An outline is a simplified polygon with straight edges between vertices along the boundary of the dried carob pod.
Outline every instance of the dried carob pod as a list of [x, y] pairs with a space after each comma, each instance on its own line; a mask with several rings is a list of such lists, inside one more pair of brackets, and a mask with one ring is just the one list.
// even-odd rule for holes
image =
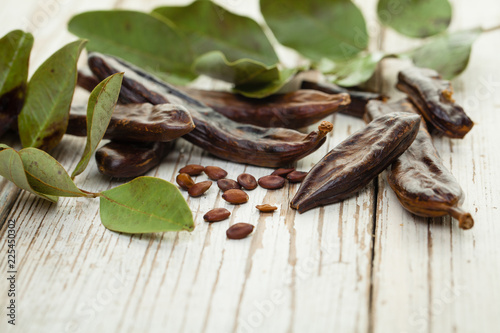
[[[113, 113], [104, 137], [106, 139], [124, 141], [139, 142], [170, 141], [186, 134], [194, 129], [194, 124], [189, 112], [182, 106], [167, 104], [163, 104], [153, 105], [149, 103], [136, 104], [117, 105]], [[86, 110], [83, 108], [73, 107], [70, 114], [68, 126], [66, 134], [81, 136], [86, 136]]]
[[452, 138], [462, 138], [471, 130], [474, 125], [472, 121], [465, 113], [462, 107], [458, 105], [452, 97], [453, 93], [452, 87], [450, 82], [442, 79], [439, 73], [434, 70], [425, 68], [411, 67], [400, 72], [398, 76], [397, 88], [407, 94], [409, 98], [418, 108], [423, 117], [440, 133]]
[[318, 206], [334, 203], [351, 196], [364, 187], [407, 149], [416, 137], [421, 119], [419, 115], [404, 113], [393, 113], [376, 118], [363, 129], [355, 133], [338, 145], [313, 167], [304, 180], [291, 203], [291, 207], [296, 209], [301, 213]]
[[255, 99], [246, 97], [228, 92], [192, 89], [182, 88], [188, 95], [199, 100], [223, 115], [239, 123], [250, 124], [263, 127], [279, 127], [296, 129], [308, 126], [313, 124], [336, 112], [342, 107], [350, 104], [350, 98], [347, 93], [329, 94], [313, 90], [300, 90], [284, 94], [273, 95], [262, 99]]
[[358, 90], [349, 90], [334, 84], [325, 82], [323, 83], [319, 82], [315, 82], [304, 80], [301, 86], [302, 89], [311, 89], [334, 95], [343, 93], [347, 93], [350, 97], [351, 103], [344, 105], [339, 108], [339, 112], [359, 118], [362, 118], [365, 113], [365, 108], [367, 103], [371, 100], [386, 100], [388, 97], [376, 93]]
[[219, 158], [236, 162], [268, 167], [277, 167], [291, 164], [317, 150], [326, 141], [326, 134], [332, 130], [332, 124], [328, 122], [322, 122], [317, 131], [305, 134], [293, 130], [280, 128], [265, 128], [237, 123], [216, 112], [202, 103], [134, 66], [116, 58], [93, 53], [89, 57], [89, 65], [92, 71], [99, 79], [103, 79], [116, 72], [126, 72], [123, 82], [120, 99], [123, 103], [132, 100], [156, 104], [171, 103], [184, 106], [190, 112], [196, 126], [194, 130], [182, 137]]
[[[392, 189], [396, 194], [402, 206], [415, 215], [427, 217], [437, 217], [449, 214], [459, 221], [459, 227], [463, 229], [469, 229], [473, 227], [474, 223], [472, 216], [463, 210], [460, 206], [464, 199], [464, 194], [460, 186], [454, 177], [444, 165], [433, 143], [432, 138], [426, 128], [425, 122], [422, 121], [416, 138], [407, 151], [394, 161], [387, 171], [387, 180]], [[399, 101], [390, 103], [384, 103], [377, 101], [371, 101], [367, 106], [367, 116], [373, 118], [399, 110], [406, 112], [418, 112], [408, 99], [404, 99]]]
[[111, 141], [100, 148], [96, 151], [95, 156], [98, 168], [101, 173], [105, 175], [117, 178], [128, 178], [137, 177], [147, 172], [159, 164], [163, 158], [171, 151], [173, 144], [170, 142], [145, 142], [141, 143], [133, 142], [117, 142]]

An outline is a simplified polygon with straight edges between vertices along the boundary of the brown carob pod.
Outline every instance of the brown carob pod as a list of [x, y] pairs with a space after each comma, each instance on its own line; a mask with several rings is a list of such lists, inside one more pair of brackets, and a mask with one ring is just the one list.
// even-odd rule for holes
[[[170, 141], [186, 134], [193, 130], [194, 124], [189, 112], [184, 107], [170, 104], [164, 104], [154, 105], [147, 103], [141, 104], [137, 104], [117, 105], [113, 113], [107, 129], [104, 138], [119, 141], [143, 142]], [[81, 136], [86, 136], [86, 109], [83, 108], [73, 107], [70, 114], [68, 126], [66, 134]]]
[[187, 190], [192, 187], [195, 183], [194, 181], [189, 174], [185, 173], [181, 173], [177, 175], [176, 180], [177, 183], [182, 189]]
[[249, 98], [229, 92], [219, 91], [200, 90], [188, 88], [182, 88], [188, 95], [199, 100], [223, 115], [228, 118], [240, 123], [249, 124], [264, 127], [279, 127], [295, 129], [302, 128], [313, 124], [336, 112], [341, 108], [351, 103], [348, 93], [328, 94], [313, 90], [300, 90], [284, 94], [278, 94], [260, 99]]
[[132, 65], [113, 57], [92, 53], [89, 57], [89, 65], [94, 74], [101, 80], [117, 72], [126, 72], [123, 82], [120, 99], [123, 103], [132, 100], [156, 104], [173, 103], [177, 105], [183, 105], [190, 112], [196, 126], [193, 131], [183, 136], [187, 140], [219, 158], [236, 162], [267, 167], [278, 167], [291, 164], [315, 151], [325, 142], [327, 133], [331, 131], [333, 127], [330, 122], [322, 122], [317, 131], [305, 134], [290, 129], [278, 128], [265, 128], [237, 123], [216, 112], [199, 101]]
[[227, 238], [232, 239], [241, 239], [246, 237], [250, 234], [251, 234], [254, 228], [255, 227], [251, 224], [245, 223], [237, 223], [228, 228], [226, 232]]
[[217, 184], [220, 190], [221, 190], [224, 192], [231, 189], [241, 189], [241, 187], [239, 183], [234, 180], [230, 179], [219, 179], [218, 181], [217, 179]]
[[197, 176], [201, 174], [205, 169], [203, 166], [194, 164], [190, 164], [185, 166], [179, 170], [179, 173], [185, 173], [191, 176]]
[[258, 184], [257, 181], [254, 176], [251, 175], [247, 173], [242, 173], [244, 174], [240, 174], [237, 178], [237, 182], [245, 189], [248, 190], [252, 190], [256, 188], [257, 188]]
[[198, 197], [202, 195], [211, 187], [212, 183], [211, 181], [203, 181], [198, 183], [197, 183], [192, 186], [188, 189], [188, 194], [192, 197]]
[[111, 177], [120, 178], [129, 178], [141, 176], [159, 164], [172, 148], [172, 143], [158, 142], [133, 143], [129, 142], [117, 142], [111, 141], [100, 148], [95, 152], [95, 157], [99, 171], [103, 174]]
[[363, 129], [355, 133], [338, 145], [313, 167], [302, 183], [291, 203], [291, 207], [296, 209], [301, 213], [318, 206], [334, 203], [351, 196], [364, 187], [407, 149], [416, 137], [421, 119], [419, 115], [404, 113], [391, 113], [391, 114], [378, 117], [371, 122]]
[[320, 91], [325, 93], [334, 95], [343, 93], [347, 93], [350, 97], [351, 103], [341, 106], [338, 111], [341, 113], [353, 116], [358, 118], [362, 118], [365, 113], [365, 108], [367, 103], [371, 100], [380, 100], [382, 101], [387, 99], [387, 97], [376, 93], [358, 90], [349, 90], [334, 84], [325, 82], [323, 83], [308, 81], [306, 80], [302, 82], [301, 89], [312, 89]]
[[222, 221], [228, 218], [231, 214], [227, 209], [223, 208], [215, 208], [206, 213], [203, 217], [206, 222], [217, 222]]
[[442, 79], [439, 73], [432, 69], [412, 67], [399, 72], [397, 88], [407, 94], [409, 99], [415, 104], [423, 116], [438, 132], [452, 138], [462, 138], [471, 130], [474, 125], [472, 121], [465, 113], [462, 107], [458, 105], [452, 97], [453, 90], [450, 82]]
[[[472, 216], [463, 210], [460, 206], [464, 199], [464, 193], [454, 177], [444, 165], [433, 143], [432, 138], [426, 128], [425, 122], [421, 122], [418, 134], [411, 146], [387, 169], [387, 181], [397, 196], [402, 206], [413, 214], [425, 217], [437, 217], [449, 214], [459, 221], [459, 227], [463, 229], [469, 229], [473, 227], [474, 223]], [[393, 103], [384, 103], [377, 101], [371, 101], [367, 106], [367, 115], [374, 118], [382, 114], [386, 114], [398, 110], [409, 112], [418, 112], [408, 100], [404, 99]]]

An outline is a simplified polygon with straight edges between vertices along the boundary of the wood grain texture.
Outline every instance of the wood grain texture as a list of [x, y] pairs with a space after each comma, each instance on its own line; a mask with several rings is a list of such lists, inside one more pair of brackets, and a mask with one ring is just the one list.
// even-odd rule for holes
[[[477, 125], [464, 140], [436, 139], [436, 146], [467, 194], [465, 205], [474, 216], [477, 225], [470, 231], [463, 232], [448, 218], [430, 220], [415, 217], [403, 210], [382, 176], [356, 196], [341, 203], [299, 214], [287, 206], [299, 185], [287, 185], [283, 190], [269, 191], [259, 188], [249, 192], [250, 202], [239, 207], [226, 203], [215, 185], [201, 198], [190, 198], [183, 192], [194, 214], [196, 231], [133, 236], [111, 232], [100, 224], [98, 200], [62, 198], [56, 206], [19, 190], [4, 180], [0, 181], [0, 319], [0, 332], [357, 332], [463, 332], [490, 331], [500, 326], [497, 310], [500, 303], [500, 292], [497, 286], [500, 275], [499, 248], [496, 244], [500, 231], [496, 223], [500, 196], [496, 174], [500, 163], [495, 143], [499, 141], [500, 68], [495, 64], [499, 32], [482, 36], [475, 47], [470, 66], [464, 75], [454, 81], [457, 101], [462, 102]], [[61, 45], [74, 39], [66, 30], [65, 24], [72, 15], [90, 9], [126, 8], [144, 10], [167, 4], [184, 4], [189, 1], [90, 1], [62, 0], [50, 2], [7, 0], [6, 11], [0, 12], [0, 36], [15, 28], [27, 28], [36, 35], [31, 72]], [[217, 165], [227, 170], [232, 180], [245, 171], [258, 177], [270, 174], [272, 170], [222, 161], [179, 138], [176, 147], [150, 175], [173, 181], [179, 168], [187, 164]], [[15, 329], [6, 323], [7, 281], [3, 277], [7, 269], [6, 219], [16, 219], [17, 243], [17, 324]], [[335, 126], [325, 145], [296, 165], [298, 170], [307, 170], [338, 143], [364, 125], [363, 121], [342, 115], [328, 117]], [[479, 0], [473, 3], [454, 0], [455, 12], [454, 30], [479, 24], [495, 25], [495, 16], [488, 22], [481, 16], [498, 11], [500, 5], [490, 0]], [[370, 44], [371, 49], [393, 50], [415, 44], [378, 26], [374, 14], [375, 0], [356, 1], [367, 15], [370, 33], [379, 35]], [[85, 139], [67, 136], [53, 153], [68, 171], [74, 168], [85, 145]], [[94, 161], [77, 179], [77, 185], [88, 191], [100, 191], [122, 184], [99, 174]], [[390, 59], [371, 83], [396, 97], [393, 86], [398, 65]], [[237, 221], [255, 224], [255, 234], [241, 241], [226, 240], [225, 230]], [[256, 1], [221, 1], [220, 5], [262, 21]], [[233, 212], [229, 220], [211, 224], [203, 222], [203, 214], [215, 207], [224, 207]], [[262, 203], [276, 204], [279, 208], [274, 214], [260, 214], [254, 206]], [[297, 63], [298, 55], [281, 47], [278, 52], [286, 64]], [[226, 85], [203, 78], [196, 82], [200, 88], [220, 88]], [[87, 94], [79, 90], [75, 96], [75, 103], [86, 103]], [[202, 174], [196, 181], [206, 180]]]

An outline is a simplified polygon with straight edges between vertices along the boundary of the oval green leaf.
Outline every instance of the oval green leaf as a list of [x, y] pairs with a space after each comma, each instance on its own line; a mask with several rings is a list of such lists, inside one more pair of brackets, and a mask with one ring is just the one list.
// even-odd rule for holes
[[86, 49], [117, 56], [161, 77], [170, 82], [180, 84], [189, 82], [196, 77], [191, 70], [191, 66], [193, 59], [192, 51], [186, 38], [179, 33], [170, 22], [158, 15], [150, 15], [145, 13], [133, 11], [117, 10], [113, 11], [99, 11], [87, 12], [74, 16], [68, 24], [69, 31], [78, 36], [90, 40]]
[[27, 97], [23, 108], [19, 116], [19, 133], [23, 147], [35, 147], [48, 151], [57, 145], [66, 131], [69, 117], [69, 112], [76, 84], [77, 74], [77, 62], [86, 41], [78, 40], [63, 47], [47, 59], [35, 72], [29, 82]]
[[151, 177], [138, 177], [130, 182], [109, 190], [102, 192], [100, 199], [100, 213], [102, 224], [107, 228], [114, 231], [134, 234], [141, 233], [145, 233], [186, 230], [191, 232], [194, 228], [194, 225], [192, 213], [178, 188], [174, 185], [162, 179]]
[[46, 195], [39, 192], [32, 188], [29, 182], [26, 174], [24, 168], [22, 160], [18, 152], [11, 148], [5, 145], [0, 144], [0, 175], [12, 182], [18, 187], [27, 191], [37, 196], [55, 203], [59, 200], [56, 196]]
[[80, 174], [84, 171], [88, 164], [92, 155], [103, 137], [109, 124], [111, 117], [116, 105], [120, 91], [123, 77], [123, 73], [116, 73], [103, 80], [92, 92], [89, 98], [87, 113], [87, 140], [83, 155], [72, 174], [72, 178]]
[[271, 65], [275, 64], [279, 61], [273, 47], [260, 26], [253, 20], [247, 17], [237, 15], [228, 11], [211, 1], [202, 0], [198, 0], [187, 6], [180, 7], [176, 6], [162, 7], [156, 9], [152, 12], [162, 16], [173, 22], [177, 28], [184, 32], [188, 38], [196, 55], [201, 55], [210, 51], [220, 51], [225, 54], [230, 61], [233, 61], [244, 58], [249, 58], [263, 63], [267, 65]]
[[73, 197], [77, 197], [88, 196], [79, 189], [78, 189], [60, 163], [47, 153], [41, 150], [34, 148], [25, 148], [19, 151], [27, 178], [31, 187], [40, 193], [56, 196]]
[[382, 23], [392, 28], [402, 34], [410, 37], [421, 38], [431, 36], [442, 32], [446, 30], [451, 22], [452, 14], [452, 7], [448, 0], [408, 0], [404, 1], [384, 0], [379, 0], [377, 8], [377, 13], [379, 18]]
[[368, 35], [364, 18], [360, 10], [349, 0], [311, 0], [307, 1], [299, 0], [261, 0], [260, 4], [262, 13], [267, 23], [280, 43], [296, 50], [303, 55], [314, 61], [319, 61], [323, 58], [329, 58], [335, 60], [347, 60], [366, 48], [368, 43]]
[[442, 35], [432, 38], [429, 42], [413, 50], [410, 55], [415, 65], [419, 67], [431, 68], [439, 72], [445, 80], [450, 80], [462, 73], [466, 68], [468, 64], [473, 43], [478, 38], [482, 31], [481, 29], [474, 29]]
[[341, 86], [348, 87], [356, 86], [369, 80], [373, 75], [380, 60], [384, 58], [384, 53], [371, 53], [360, 55], [350, 60], [339, 62], [334, 62], [324, 59], [317, 68], [326, 75], [328, 80], [331, 82]]
[[20, 30], [16, 30], [9, 33], [0, 39], [0, 133], [0, 137], [8, 129], [21, 110], [25, 99], [26, 94], [29, 58], [33, 43], [33, 36]]

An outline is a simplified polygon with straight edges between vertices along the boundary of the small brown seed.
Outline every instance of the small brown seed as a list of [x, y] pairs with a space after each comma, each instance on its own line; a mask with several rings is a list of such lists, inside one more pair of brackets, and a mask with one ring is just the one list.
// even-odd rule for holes
[[188, 189], [188, 192], [190, 196], [195, 197], [201, 196], [203, 194], [211, 187], [212, 183], [211, 181], [203, 181], [193, 185], [192, 187]]
[[286, 176], [286, 178], [287, 180], [292, 183], [299, 183], [303, 181], [307, 175], [307, 172], [298, 171], [294, 171], [290, 173]]
[[191, 165], [187, 165], [179, 170], [179, 173], [185, 173], [191, 176], [195, 176], [199, 175], [203, 172], [205, 168], [203, 166], [194, 164], [189, 164]]
[[187, 190], [192, 187], [195, 183], [189, 174], [185, 173], [179, 173], [181, 174], [177, 175], [176, 180], [177, 183], [182, 189]]
[[243, 191], [239, 189], [231, 189], [229, 190], [224, 192], [222, 196], [224, 200], [225, 200], [230, 203], [235, 204], [241, 204], [245, 203], [249, 200], [249, 196]]
[[218, 180], [226, 177], [227, 176], [227, 172], [223, 169], [219, 167], [215, 166], [209, 166], [205, 167], [204, 171], [210, 179], [214, 180]]
[[218, 187], [224, 192], [231, 189], [240, 189], [241, 187], [235, 180], [229, 179], [221, 179], [217, 181], [217, 183]]
[[260, 186], [264, 188], [273, 190], [274, 189], [278, 189], [283, 187], [285, 183], [285, 178], [279, 176], [273, 175], [270, 175], [259, 178], [258, 183]]
[[290, 173], [296, 170], [294, 169], [296, 168], [280, 168], [276, 170], [270, 175], [276, 175], [281, 177], [285, 177]]
[[252, 224], [246, 223], [237, 223], [228, 228], [226, 232], [227, 238], [232, 239], [241, 239], [247, 237], [253, 231], [254, 227]]
[[203, 217], [206, 222], [218, 222], [227, 219], [230, 215], [231, 214], [227, 209], [223, 208], [215, 208], [206, 213]]
[[254, 176], [251, 175], [247, 173], [242, 173], [244, 174], [240, 174], [237, 178], [237, 181], [241, 186], [247, 190], [252, 190], [256, 188], [258, 184], [257, 185], [257, 181]]
[[263, 204], [261, 205], [257, 205], [256, 207], [259, 211], [264, 212], [273, 212], [278, 209], [278, 207], [271, 205], [267, 204]]

